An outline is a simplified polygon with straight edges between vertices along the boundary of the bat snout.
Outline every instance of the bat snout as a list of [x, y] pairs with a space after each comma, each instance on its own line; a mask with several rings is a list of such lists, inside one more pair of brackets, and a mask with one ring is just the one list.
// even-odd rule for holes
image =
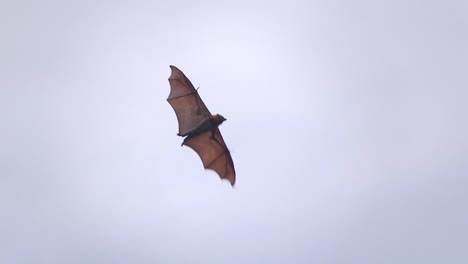
[[210, 118], [214, 123], [219, 125], [220, 124], [227, 120], [227, 119], [222, 116], [222, 115], [217, 114], [210, 117], [212, 118]]

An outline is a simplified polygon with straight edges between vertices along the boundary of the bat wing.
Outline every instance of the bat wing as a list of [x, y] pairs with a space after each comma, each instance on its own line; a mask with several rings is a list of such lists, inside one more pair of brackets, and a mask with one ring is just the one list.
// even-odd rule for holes
[[170, 66], [172, 72], [169, 79], [171, 91], [167, 100], [173, 108], [177, 116], [179, 127], [179, 135], [184, 136], [188, 134], [205, 121], [210, 118], [211, 114], [199, 96], [197, 91], [187, 77], [175, 66]]
[[219, 175], [221, 179], [227, 179], [233, 186], [235, 182], [235, 171], [233, 161], [231, 157], [230, 153], [224, 141], [218, 128], [217, 127], [214, 134], [212, 134], [212, 131], [207, 131], [196, 136], [190, 137], [185, 140], [184, 145], [186, 145], [193, 149], [200, 157], [203, 163], [205, 169], [210, 169], [215, 171]]

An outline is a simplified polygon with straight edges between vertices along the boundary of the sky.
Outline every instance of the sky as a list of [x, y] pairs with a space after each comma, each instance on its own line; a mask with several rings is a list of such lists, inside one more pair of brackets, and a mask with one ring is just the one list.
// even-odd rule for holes
[[[184, 1], [6, 1], [0, 5], [0, 263], [16, 264], [97, 263], [468, 263], [468, 73], [468, 1], [339, 1]], [[232, 155], [238, 176], [234, 188], [211, 171], [205, 171], [197, 154], [188, 147], [180, 147], [176, 116], [166, 100], [169, 93], [170, 64], [179, 67], [190, 79], [212, 113], [220, 113], [228, 119], [220, 128]]]

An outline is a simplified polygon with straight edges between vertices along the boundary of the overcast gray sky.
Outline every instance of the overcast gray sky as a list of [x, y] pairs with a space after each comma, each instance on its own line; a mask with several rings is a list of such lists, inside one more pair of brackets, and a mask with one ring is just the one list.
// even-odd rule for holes
[[[0, 11], [0, 263], [375, 263], [468, 263], [468, 73], [468, 1], [220, 1], [2, 1]], [[176, 116], [167, 101], [171, 63], [183, 70], [197, 88], [212, 113], [220, 113], [228, 119], [220, 128], [233, 156], [237, 174], [235, 189], [211, 171], [204, 171], [200, 159], [190, 148], [180, 146]]]

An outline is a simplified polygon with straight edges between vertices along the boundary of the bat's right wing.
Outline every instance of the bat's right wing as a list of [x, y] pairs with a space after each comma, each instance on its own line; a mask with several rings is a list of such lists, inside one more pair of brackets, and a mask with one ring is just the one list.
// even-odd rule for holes
[[177, 117], [179, 125], [179, 135], [184, 136], [186, 135], [206, 120], [210, 118], [211, 114], [199, 96], [197, 91], [187, 77], [176, 67], [171, 65], [170, 67], [172, 71], [171, 75], [169, 79], [171, 90], [170, 94], [167, 100], [173, 108]]
[[227, 179], [233, 186], [235, 182], [235, 171], [233, 161], [229, 151], [224, 141], [218, 128], [216, 128], [213, 138], [212, 136], [212, 131], [207, 131], [193, 137], [188, 138], [184, 141], [184, 145], [188, 146], [194, 150], [200, 157], [203, 163], [205, 169], [209, 169], [213, 170], [218, 174], [221, 179]]

